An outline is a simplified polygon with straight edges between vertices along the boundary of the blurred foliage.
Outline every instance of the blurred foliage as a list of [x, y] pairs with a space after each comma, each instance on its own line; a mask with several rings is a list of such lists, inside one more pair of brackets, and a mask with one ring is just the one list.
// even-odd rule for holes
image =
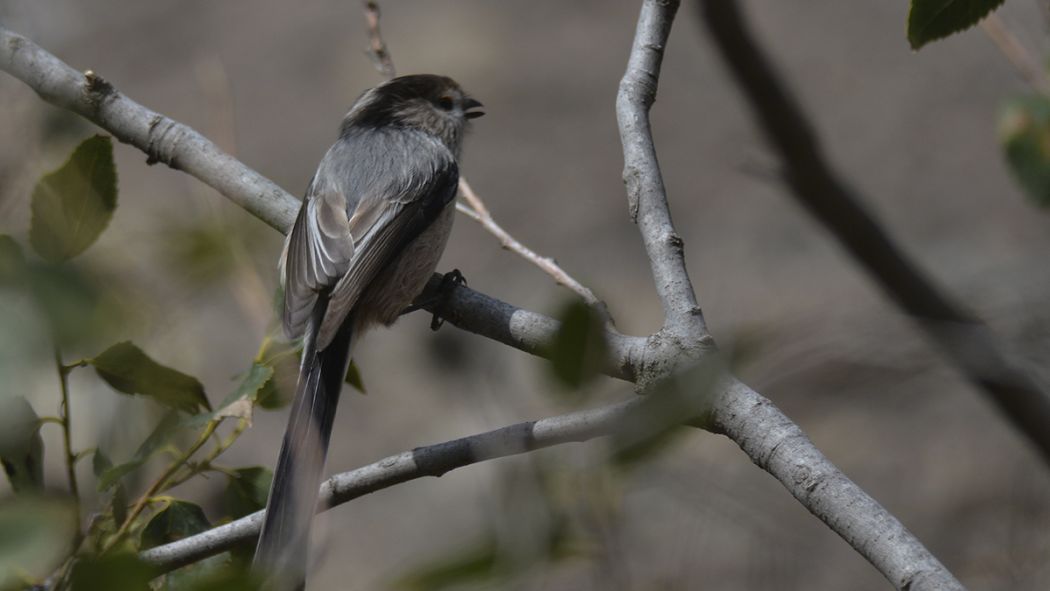
[[0, 502], [0, 589], [20, 588], [19, 583], [41, 580], [62, 562], [70, 552], [77, 527], [76, 506], [65, 499], [20, 496]]
[[907, 36], [912, 49], [917, 50], [928, 43], [971, 28], [1002, 4], [1005, 0], [911, 0], [907, 24]]
[[146, 591], [150, 589], [149, 581], [157, 576], [156, 570], [141, 561], [132, 553], [116, 553], [105, 556], [86, 556], [76, 561], [72, 568], [71, 587], [73, 591], [97, 591], [102, 590], [125, 591]]
[[43, 441], [39, 432], [41, 423], [37, 414], [25, 399], [20, 396], [0, 398], [0, 461], [15, 493], [41, 492], [43, 488]]
[[48, 262], [59, 263], [67, 261], [85, 250], [94, 243], [108, 224], [116, 207], [117, 183], [111, 139], [106, 136], [96, 136], [81, 143], [63, 166], [41, 178], [33, 191], [30, 242], [36, 252]]
[[222, 495], [222, 505], [224, 514], [232, 519], [238, 519], [265, 508], [273, 475], [271, 469], [261, 466], [234, 469], [227, 472], [229, 482]]
[[20, 268], [21, 273], [7, 285], [30, 300], [42, 314], [50, 333], [56, 344], [63, 348], [87, 345], [108, 337], [123, 326], [125, 315], [122, 304], [105, 278], [85, 265], [68, 263], [56, 265], [31, 261]]
[[8, 285], [17, 281], [22, 274], [26, 264], [24, 255], [18, 243], [11, 237], [0, 233], [0, 286]]
[[1006, 159], [1018, 182], [1036, 204], [1045, 207], [1050, 207], [1050, 98], [1043, 96], [1032, 96], [1013, 100], [1004, 107], [999, 118], [999, 136], [1002, 143]]
[[230, 237], [238, 234], [239, 228], [220, 220], [209, 219], [203, 222], [173, 225], [167, 228], [160, 237], [167, 269], [171, 269], [181, 277], [198, 285], [214, 283], [228, 276], [237, 267], [238, 261], [235, 246]]
[[575, 398], [581, 398], [583, 394], [582, 388], [602, 373], [607, 356], [608, 347], [606, 342], [604, 323], [595, 311], [581, 301], [572, 301], [564, 307], [558, 317], [561, 325], [548, 352], [552, 372], [557, 381], [565, 387], [564, 392]]
[[113, 522], [112, 526], [114, 530], [123, 524], [127, 517], [128, 497], [127, 490], [124, 485], [119, 479], [125, 472], [109, 476], [105, 476], [114, 468], [111, 460], [100, 450], [96, 449], [92, 460], [92, 470], [97, 482], [97, 488], [99, 492], [103, 492], [115, 486], [112, 498], [112, 515], [102, 517], [111, 517]]
[[[33, 587], [46, 579], [50, 590], [169, 590], [258, 589], [257, 581], [244, 571], [246, 546], [164, 574], [140, 562], [133, 552], [207, 530], [211, 523], [199, 505], [166, 495], [170, 489], [207, 471], [217, 471], [229, 477], [223, 496], [221, 522], [235, 519], [264, 507], [272, 474], [264, 467], [222, 467], [215, 463], [247, 427], [254, 407], [275, 408], [288, 402], [298, 371], [298, 347], [266, 337], [255, 358], [216, 411], [212, 410], [203, 385], [197, 378], [161, 364], [128, 340], [106, 347], [123, 328], [126, 314], [117, 290], [121, 277], [108, 277], [76, 258], [96, 241], [112, 218], [117, 202], [116, 174], [110, 138], [96, 136], [83, 141], [60, 168], [43, 176], [33, 190], [29, 252], [10, 236], [0, 235], [0, 293], [39, 311], [55, 349], [54, 362], [65, 392], [69, 373], [88, 367], [117, 392], [146, 399], [167, 411], [124, 462], [114, 462], [102, 448], [65, 452], [68, 474], [76, 474], [75, 462], [90, 455], [98, 495], [95, 506], [80, 506], [88, 501], [44, 498], [43, 445], [39, 430], [44, 421], [61, 425], [66, 439], [72, 426], [63, 404], [58, 415], [41, 418], [26, 400], [14, 397], [0, 398], [0, 460], [17, 496], [0, 503], [0, 589]], [[171, 252], [204, 278], [231, 273], [235, 252], [218, 226], [183, 232], [184, 249]], [[62, 362], [61, 347], [102, 349], [100, 354], [69, 364]], [[235, 424], [223, 437], [216, 431], [226, 420]], [[360, 375], [353, 367], [349, 377], [361, 388]], [[77, 515], [92, 516], [84, 531]], [[195, 442], [188, 448], [179, 443], [187, 438]]]
[[118, 483], [128, 474], [138, 469], [162, 450], [170, 449], [175, 435], [181, 423], [180, 415], [174, 411], [169, 411], [158, 423], [148, 436], [140, 445], [133, 456], [129, 461], [113, 467], [108, 459], [103, 455], [96, 454], [95, 468], [98, 479], [97, 488], [100, 492], [106, 491]]
[[153, 516], [142, 531], [140, 538], [142, 549], [147, 549], [182, 539], [210, 528], [210, 524], [202, 509], [197, 505], [186, 501], [174, 500], [168, 503], [166, 507]]

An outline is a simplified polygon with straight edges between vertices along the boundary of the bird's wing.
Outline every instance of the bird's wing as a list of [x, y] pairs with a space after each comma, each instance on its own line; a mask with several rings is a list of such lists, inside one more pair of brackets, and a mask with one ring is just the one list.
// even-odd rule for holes
[[288, 335], [294, 337], [302, 336], [320, 293], [330, 291], [327, 311], [317, 330], [317, 350], [324, 350], [364, 290], [381, 270], [395, 258], [400, 251], [429, 225], [455, 196], [458, 180], [458, 169], [454, 161], [450, 158], [413, 183], [383, 183], [384, 189], [371, 191], [355, 200], [353, 210], [348, 217], [348, 199], [340, 191], [330, 190], [315, 193], [311, 187], [286, 242], [281, 261], [281, 276], [284, 288], [283, 324]]
[[458, 184], [458, 169], [454, 161], [449, 160], [445, 166], [435, 169], [426, 181], [413, 184], [396, 195], [377, 199], [363, 199], [348, 222], [352, 234], [356, 237], [354, 254], [350, 266], [331, 292], [327, 311], [318, 331], [317, 346], [320, 351], [328, 344], [365, 289], [383, 268], [391, 264], [400, 252], [429, 226], [455, 197]]
[[311, 315], [319, 293], [333, 287], [350, 267], [355, 251], [355, 242], [347, 213], [346, 197], [337, 191], [330, 190], [316, 195], [309, 190], [292, 229], [286, 241], [281, 259], [280, 274], [284, 291], [283, 324], [286, 332], [291, 337], [301, 336]]

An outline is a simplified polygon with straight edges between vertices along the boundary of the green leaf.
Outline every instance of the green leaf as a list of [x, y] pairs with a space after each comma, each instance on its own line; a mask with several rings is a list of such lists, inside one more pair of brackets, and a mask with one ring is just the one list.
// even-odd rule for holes
[[[122, 524], [127, 517], [128, 499], [127, 490], [119, 480], [126, 472], [119, 472], [107, 480], [105, 475], [113, 469], [112, 461], [100, 450], [96, 449], [92, 462], [92, 468], [98, 482], [98, 490], [102, 491], [116, 484], [111, 503], [113, 514], [114, 530]], [[105, 481], [106, 486], [102, 487]]]
[[141, 349], [126, 340], [111, 347], [93, 359], [86, 361], [96, 369], [99, 376], [117, 390], [127, 394], [139, 394], [152, 398], [159, 403], [172, 408], [192, 413], [202, 408], [211, 409], [202, 385], [196, 378], [159, 364], [146, 355]]
[[136, 451], [132, 459], [125, 463], [112, 467], [105, 468], [100, 474], [96, 473], [98, 480], [97, 488], [100, 492], [107, 490], [117, 483], [126, 475], [136, 470], [152, 458], [157, 452], [170, 443], [178, 429], [184, 426], [182, 421], [177, 411], [169, 411], [161, 420]]
[[916, 50], [930, 42], [967, 29], [975, 25], [1005, 1], [1003, 0], [912, 0], [908, 16], [907, 35], [911, 47]]
[[141, 546], [143, 550], [179, 540], [209, 529], [210, 525], [203, 511], [198, 505], [184, 501], [177, 500], [170, 503], [168, 507], [155, 515], [144, 528], [141, 535]]
[[1040, 96], [1033, 96], [1013, 100], [1002, 109], [999, 119], [999, 136], [1002, 143], [1006, 159], [1017, 181], [1037, 205], [1050, 208], [1050, 99]]
[[344, 381], [362, 394], [367, 394], [363, 381], [360, 370], [355, 361], [351, 358]]
[[39, 433], [40, 423], [39, 418], [28, 402], [21, 396], [0, 398], [0, 461], [15, 493], [39, 492], [43, 490], [43, 441]]
[[229, 417], [251, 419], [251, 412], [264, 386], [274, 376], [274, 368], [254, 362], [236, 389], [220, 404], [216, 413], [216, 417]]
[[257, 405], [263, 408], [271, 410], [281, 408], [290, 403], [293, 397], [298, 377], [301, 348], [301, 343], [291, 343], [268, 340], [268, 343], [260, 354], [257, 363], [273, 368], [274, 372], [272, 376], [263, 386], [257, 396]]
[[553, 340], [549, 354], [554, 375], [560, 382], [571, 389], [578, 389], [587, 383], [601, 372], [606, 359], [607, 347], [603, 322], [593, 310], [582, 302], [571, 302], [560, 315], [561, 325]]
[[237, 519], [265, 508], [273, 475], [269, 468], [258, 466], [235, 469], [229, 476], [229, 482], [222, 496], [223, 515], [232, 519]]
[[71, 579], [72, 591], [149, 591], [149, 581], [158, 575], [155, 568], [139, 560], [135, 554], [127, 553], [118, 553], [104, 556], [88, 556], [78, 559], [73, 568]]
[[41, 178], [33, 191], [30, 242], [35, 251], [44, 259], [53, 263], [64, 262], [83, 252], [95, 241], [108, 224], [116, 207], [117, 183], [111, 139], [105, 136], [95, 136], [82, 142], [63, 166]]
[[18, 283], [26, 264], [25, 258], [21, 248], [18, 244], [11, 236], [4, 234], [0, 234], [0, 286], [11, 284]]
[[25, 580], [39, 580], [56, 568], [72, 549], [72, 543], [77, 527], [76, 509], [71, 503], [61, 500], [44, 498], [16, 497], [0, 504], [0, 589], [8, 589]]

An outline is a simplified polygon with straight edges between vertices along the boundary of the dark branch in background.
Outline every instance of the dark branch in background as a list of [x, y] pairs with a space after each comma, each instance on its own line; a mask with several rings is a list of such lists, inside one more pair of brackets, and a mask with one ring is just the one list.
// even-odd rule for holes
[[[644, 0], [629, 66], [618, 99], [618, 114], [625, 146], [625, 175], [632, 206], [651, 257], [658, 293], [667, 313], [664, 329], [649, 337], [628, 337], [607, 329], [613, 344], [608, 373], [636, 381], [651, 394], [645, 399], [663, 403], [655, 386], [698, 361], [713, 349], [683, 263], [681, 239], [674, 233], [648, 125], [648, 110], [654, 95], [662, 53], [678, 3], [665, 0]], [[769, 401], [727, 375], [705, 392], [693, 393], [703, 406], [667, 407], [675, 412], [663, 422], [682, 423], [705, 417], [715, 431], [727, 434], [760, 466], [776, 477], [797, 499], [860, 552], [895, 585], [912, 589], [957, 589], [962, 588], [908, 530], [825, 459], [800, 430]], [[288, 229], [298, 201], [188, 128], [133, 103], [95, 75], [83, 76], [29, 41], [0, 27], [0, 67], [22, 80], [49, 102], [77, 112], [158, 160], [187, 171], [282, 231]], [[558, 322], [461, 287], [437, 309], [454, 324], [531, 353], [544, 354]], [[534, 449], [541, 436], [536, 427], [544, 424], [549, 445], [571, 441], [582, 431], [588, 437], [613, 432], [622, 405], [569, 416], [591, 416], [583, 426], [557, 418], [540, 421], [529, 429], [513, 427], [480, 436], [485, 441], [506, 443], [505, 451]], [[464, 455], [464, 445], [448, 445], [433, 449], [426, 464], [446, 469], [478, 460]], [[205, 547], [197, 557], [214, 552], [208, 538], [223, 527], [177, 542]], [[347, 497], [377, 489], [376, 485], [351, 485]], [[151, 549], [149, 556], [160, 556], [172, 545]], [[239, 520], [236, 527], [253, 527]]]
[[803, 111], [747, 29], [734, 0], [699, 0], [703, 22], [735, 79], [745, 95], [768, 140], [779, 153], [784, 165], [783, 175], [796, 198], [876, 280], [885, 293], [905, 312], [915, 318], [941, 351], [970, 382], [979, 387], [1042, 454], [1044, 461], [1050, 461], [1050, 396], [1029, 374], [1009, 360], [987, 326], [977, 317], [936, 287], [900, 249], [861, 204], [861, 200], [828, 164], [816, 135]]
[[[711, 430], [728, 435], [756, 464], [778, 479], [807, 509], [831, 527], [897, 587], [903, 589], [963, 589], [962, 585], [901, 523], [834, 466], [787, 416], [768, 400], [734, 378], [725, 374], [709, 407]], [[628, 65], [620, 85], [617, 100], [617, 114], [625, 161], [624, 176], [631, 214], [638, 226], [650, 260], [657, 291], [665, 310], [664, 328], [655, 336], [668, 332], [675, 342], [662, 370], [662, 381], [680, 376], [680, 369], [707, 357], [715, 349], [685, 267], [683, 240], [675, 233], [649, 124], [649, 112], [656, 95], [662, 58], [679, 1], [675, 0], [644, 0]], [[638, 370], [636, 376], [647, 377]]]

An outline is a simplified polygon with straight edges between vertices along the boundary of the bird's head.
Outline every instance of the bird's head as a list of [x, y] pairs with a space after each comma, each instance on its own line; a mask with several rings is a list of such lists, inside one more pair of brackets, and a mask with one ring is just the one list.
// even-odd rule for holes
[[441, 139], [449, 149], [458, 155], [462, 137], [469, 121], [483, 115], [482, 104], [465, 93], [453, 79], [443, 76], [422, 74], [396, 77], [366, 92], [357, 100], [344, 120], [343, 127], [344, 132], [356, 126], [367, 127], [380, 127], [389, 126], [418, 129]]

